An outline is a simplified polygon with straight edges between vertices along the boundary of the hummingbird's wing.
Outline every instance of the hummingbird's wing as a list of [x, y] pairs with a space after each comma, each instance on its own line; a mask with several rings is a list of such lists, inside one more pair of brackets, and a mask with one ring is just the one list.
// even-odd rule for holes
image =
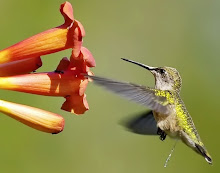
[[[143, 105], [151, 109], [152, 110], [165, 114], [169, 114], [170, 110], [168, 106], [169, 102], [166, 97], [166, 94], [161, 95], [157, 94], [162, 90], [159, 90], [153, 89], [138, 85], [126, 82], [121, 82], [101, 77], [85, 75], [87, 77], [91, 78], [97, 84], [123, 97], [127, 98], [127, 99]], [[167, 91], [162, 91], [165, 92]]]
[[156, 120], [154, 118], [153, 113], [152, 111], [148, 111], [134, 117], [128, 120], [124, 120], [121, 124], [127, 128], [129, 130], [135, 133], [145, 135], [157, 135], [157, 133], [158, 129]]

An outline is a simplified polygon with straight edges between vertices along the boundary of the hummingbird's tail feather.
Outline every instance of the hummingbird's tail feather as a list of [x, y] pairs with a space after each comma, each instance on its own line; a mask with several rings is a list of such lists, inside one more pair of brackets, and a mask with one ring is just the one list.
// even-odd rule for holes
[[206, 147], [196, 144], [195, 145], [197, 149], [197, 153], [198, 151], [203, 157], [204, 155], [205, 160], [210, 164], [212, 164], [212, 158], [211, 157], [205, 148]]
[[120, 124], [125, 127], [130, 131], [134, 133], [145, 135], [157, 135], [157, 131], [158, 129], [156, 121], [154, 118], [153, 113], [152, 111], [147, 111], [149, 112], [145, 112], [137, 116], [133, 117], [132, 118], [121, 121]]

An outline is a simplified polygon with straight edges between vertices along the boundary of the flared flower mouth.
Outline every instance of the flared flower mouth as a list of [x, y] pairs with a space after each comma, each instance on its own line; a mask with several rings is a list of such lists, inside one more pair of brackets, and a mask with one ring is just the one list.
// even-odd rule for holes
[[[65, 97], [66, 101], [62, 105], [61, 109], [77, 114], [84, 114], [89, 108], [86, 98], [85, 90], [89, 81], [81, 74], [87, 74], [91, 75], [93, 74], [90, 70], [91, 67], [95, 67], [95, 61], [90, 51], [86, 48], [82, 47], [85, 31], [82, 24], [78, 21], [74, 19], [72, 6], [68, 1], [60, 5], [60, 11], [64, 18], [64, 23], [57, 27], [42, 32], [9, 47], [0, 51], [0, 89], [10, 90], [47, 96]], [[58, 133], [63, 130], [64, 123], [64, 119], [59, 115], [47, 112], [39, 109], [4, 101], [0, 101], [1, 112], [6, 114], [15, 119], [29, 126], [39, 130], [51, 133]], [[49, 72], [36, 73], [35, 71], [42, 66], [41, 58], [45, 55], [61, 51], [67, 49], [73, 49], [69, 60], [67, 57], [62, 59], [56, 69], [56, 70]], [[32, 109], [34, 113], [30, 113]]]

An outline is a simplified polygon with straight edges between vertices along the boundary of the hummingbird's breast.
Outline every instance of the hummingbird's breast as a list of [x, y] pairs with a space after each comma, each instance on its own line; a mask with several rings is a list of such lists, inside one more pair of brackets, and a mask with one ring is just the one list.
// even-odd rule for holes
[[166, 132], [166, 134], [170, 136], [171, 138], [175, 138], [179, 137], [180, 133], [180, 129], [181, 130], [178, 124], [177, 118], [175, 113], [174, 110], [171, 114], [167, 115], [154, 111], [153, 110], [154, 117], [157, 122], [157, 126], [162, 130]]

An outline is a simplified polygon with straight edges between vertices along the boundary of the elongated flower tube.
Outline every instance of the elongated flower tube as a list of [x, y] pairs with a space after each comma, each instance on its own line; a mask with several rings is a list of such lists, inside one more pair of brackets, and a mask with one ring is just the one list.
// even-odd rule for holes
[[76, 77], [76, 74], [72, 71], [65, 71], [62, 73], [53, 72], [43, 73], [29, 74], [19, 75], [7, 77], [1, 77], [0, 80], [0, 89], [4, 89], [23, 92], [34, 94], [49, 96], [60, 96], [64, 97], [70, 95], [75, 92], [77, 92], [80, 81], [80, 79]]
[[28, 73], [32, 72], [36, 70], [40, 67], [42, 66], [42, 62], [40, 57], [35, 57], [37, 58], [32, 58], [24, 59], [16, 61], [13, 61], [8, 63], [0, 64], [0, 75], [1, 77], [6, 76], [10, 76], [15, 75]]
[[64, 126], [64, 121], [63, 117], [57, 114], [53, 113], [47, 111], [32, 107], [24, 105], [14, 103], [2, 100], [0, 100], [0, 112], [1, 112], [19, 121], [24, 124], [37, 130], [43, 131], [44, 132], [56, 134], [61, 132], [63, 130]]
[[44, 55], [49, 54], [67, 49], [72, 48], [75, 55], [76, 57], [79, 54], [82, 43], [82, 38], [85, 34], [84, 28], [83, 27], [80, 22], [74, 20], [73, 14], [73, 10], [71, 4], [68, 2], [66, 2], [60, 5], [60, 11], [64, 18], [65, 22], [61, 25], [52, 29], [42, 32], [29, 38], [11, 46], [1, 51], [0, 52], [0, 64], [23, 59], [37, 57]]

